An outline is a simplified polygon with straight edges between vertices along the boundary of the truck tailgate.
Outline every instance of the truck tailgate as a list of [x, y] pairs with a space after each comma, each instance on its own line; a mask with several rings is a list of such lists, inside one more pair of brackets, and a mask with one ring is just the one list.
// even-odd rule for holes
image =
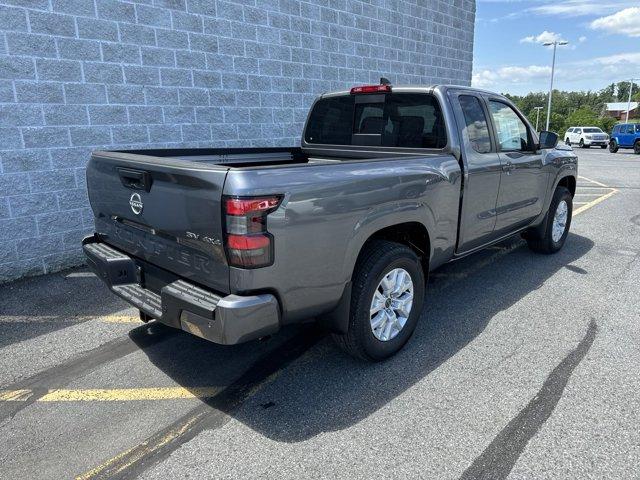
[[229, 271], [222, 241], [222, 193], [228, 167], [210, 167], [180, 160], [132, 155], [121, 152], [97, 152], [92, 157], [87, 167], [87, 186], [91, 205], [95, 218], [95, 232], [107, 243], [131, 255], [191, 281], [224, 293], [229, 293]]

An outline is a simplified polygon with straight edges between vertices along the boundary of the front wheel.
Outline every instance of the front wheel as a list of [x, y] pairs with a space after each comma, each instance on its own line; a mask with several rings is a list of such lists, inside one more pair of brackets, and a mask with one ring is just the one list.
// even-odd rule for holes
[[567, 188], [559, 186], [555, 192], [548, 211], [541, 225], [527, 232], [525, 236], [529, 247], [534, 251], [539, 253], [550, 254], [558, 252], [563, 246], [567, 238], [570, 227], [572, 216], [572, 196]]
[[565, 139], [565, 143], [567, 146], [571, 146], [571, 142], [569, 138], [567, 138]]
[[336, 342], [344, 351], [355, 357], [371, 361], [380, 361], [393, 355], [405, 345], [414, 331], [421, 313], [425, 289], [425, 282], [420, 260], [414, 251], [404, 245], [388, 241], [376, 240], [368, 243], [360, 255], [355, 268], [352, 280], [353, 284], [348, 327], [347, 333], [333, 336]]
[[584, 140], [582, 139], [580, 139], [579, 142], [579, 147], [581, 148], [585, 148]]
[[618, 146], [616, 141], [615, 140], [611, 140], [609, 143], [609, 149], [610, 153], [615, 153], [617, 152], [619, 147]]

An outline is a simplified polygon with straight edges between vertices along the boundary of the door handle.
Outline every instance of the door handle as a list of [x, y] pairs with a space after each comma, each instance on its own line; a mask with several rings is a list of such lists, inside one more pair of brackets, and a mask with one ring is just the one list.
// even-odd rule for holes
[[121, 181], [124, 186], [135, 190], [144, 190], [149, 192], [151, 187], [152, 181], [151, 175], [147, 172], [124, 168], [117, 168], [118, 173]]
[[506, 164], [502, 165], [502, 171], [505, 172], [507, 173], [505, 174], [510, 174], [511, 170], [515, 169], [515, 165], [512, 162], [508, 161], [507, 160]]

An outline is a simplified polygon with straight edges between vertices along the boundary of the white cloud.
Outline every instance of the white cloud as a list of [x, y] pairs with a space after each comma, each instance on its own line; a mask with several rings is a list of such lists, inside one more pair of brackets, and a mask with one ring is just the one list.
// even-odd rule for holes
[[[554, 86], [560, 89], [573, 90], [596, 90], [602, 88], [608, 84], [636, 75], [640, 68], [640, 52], [629, 52], [591, 58], [583, 60], [562, 62], [556, 66]], [[531, 91], [546, 91], [551, 71], [550, 66], [528, 65], [530, 66], [506, 66], [494, 68], [483, 67], [475, 70], [472, 79], [472, 86], [503, 92], [524, 94]]]
[[640, 37], [640, 7], [631, 7], [622, 10], [612, 15], [599, 18], [591, 22], [590, 26], [592, 29], [604, 31], [608, 33], [612, 33], [625, 34], [631, 37]]
[[584, 43], [587, 39], [587, 37], [585, 36], [580, 36], [578, 40], [580, 44], [581, 43]]
[[476, 87], [483, 88], [491, 87], [497, 84], [514, 83], [527, 83], [549, 77], [552, 69], [548, 66], [528, 65], [530, 66], [508, 66], [499, 68], [494, 70], [486, 69], [481, 70], [473, 74], [472, 81], [472, 85]]
[[585, 63], [594, 62], [603, 65], [611, 66], [615, 65], [622, 64], [629, 66], [633, 66], [640, 67], [640, 52], [633, 52], [629, 53], [625, 53], [610, 55], [609, 56], [597, 57], [589, 61], [584, 61], [580, 63]]
[[564, 41], [561, 34], [558, 34], [554, 32], [545, 31], [536, 36], [528, 36], [520, 39], [520, 43], [543, 43], [559, 41]]
[[541, 15], [562, 16], [578, 17], [579, 16], [596, 16], [596, 15], [615, 11], [628, 5], [630, 0], [614, 1], [575, 0], [566, 0], [546, 4], [526, 9], [526, 11]]

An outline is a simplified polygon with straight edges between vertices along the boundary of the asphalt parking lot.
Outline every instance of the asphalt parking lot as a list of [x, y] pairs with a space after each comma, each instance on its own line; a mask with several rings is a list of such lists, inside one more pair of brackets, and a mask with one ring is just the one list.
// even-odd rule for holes
[[342, 354], [325, 335], [311, 327], [291, 329], [266, 340], [225, 348], [155, 323], [142, 324], [133, 310], [109, 293], [96, 278], [82, 269], [0, 285], [0, 478], [292, 478], [426, 478], [437, 479], [640, 478], [640, 157], [627, 151], [579, 150], [580, 176], [570, 237], [562, 251], [554, 256], [535, 255], [518, 237], [433, 272], [421, 321], [408, 347], [391, 360], [377, 364], [360, 363]]

